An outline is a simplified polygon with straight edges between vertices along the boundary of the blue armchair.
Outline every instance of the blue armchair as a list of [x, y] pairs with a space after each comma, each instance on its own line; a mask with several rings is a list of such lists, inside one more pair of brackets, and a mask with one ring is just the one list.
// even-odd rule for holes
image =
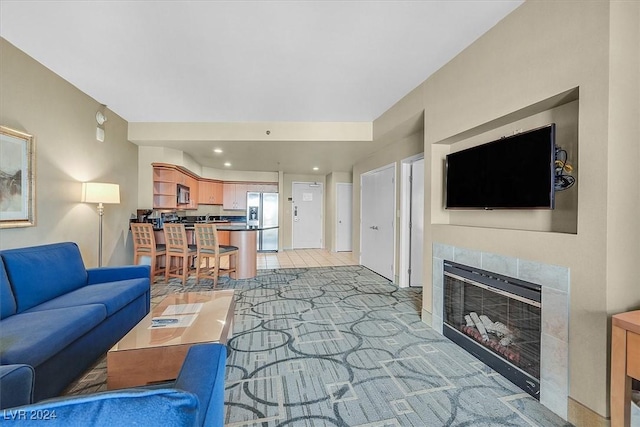
[[226, 347], [221, 344], [200, 344], [192, 347], [188, 352], [176, 382], [158, 387], [143, 387], [109, 391], [87, 395], [54, 398], [31, 404], [34, 379], [33, 368], [27, 365], [0, 365], [0, 401], [5, 409], [0, 412], [0, 424], [23, 426], [36, 425], [59, 426], [109, 426], [120, 425], [171, 426], [222, 426], [224, 417], [224, 384], [226, 357]]

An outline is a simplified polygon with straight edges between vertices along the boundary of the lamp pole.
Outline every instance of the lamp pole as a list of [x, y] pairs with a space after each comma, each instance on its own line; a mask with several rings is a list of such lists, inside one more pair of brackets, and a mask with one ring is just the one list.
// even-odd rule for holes
[[103, 247], [103, 226], [104, 204], [119, 204], [120, 202], [119, 185], [110, 183], [97, 183], [89, 182], [87, 183], [83, 183], [83, 190], [82, 201], [88, 203], [98, 203], [98, 208], [97, 209], [99, 216], [99, 231], [98, 254], [98, 267], [102, 267], [103, 257], [102, 251]]
[[98, 255], [98, 267], [102, 267], [102, 247], [103, 227], [103, 223], [104, 207], [102, 202], [100, 202], [97, 209], [99, 216], [99, 232]]

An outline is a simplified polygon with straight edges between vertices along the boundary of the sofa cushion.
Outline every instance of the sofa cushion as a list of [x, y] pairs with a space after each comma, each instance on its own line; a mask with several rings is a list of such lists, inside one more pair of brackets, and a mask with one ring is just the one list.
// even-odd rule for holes
[[98, 304], [80, 306], [28, 313], [22, 313], [14, 315], [2, 320], [0, 331], [0, 364], [20, 363], [36, 367], [46, 360], [59, 352], [77, 339], [93, 329], [106, 318], [106, 309], [104, 305]]
[[78, 289], [43, 303], [28, 310], [25, 313], [91, 304], [103, 304], [106, 308], [107, 316], [110, 316], [122, 308], [142, 295], [149, 290], [149, 278], [135, 279], [89, 285]]
[[9, 283], [3, 263], [0, 259], [0, 319], [3, 319], [8, 316], [15, 314], [17, 307], [14, 296]]
[[0, 251], [7, 273], [17, 304], [17, 313], [20, 313], [32, 307], [86, 285], [87, 281], [87, 273], [79, 249], [75, 243], [68, 242], [24, 248]]
[[[127, 389], [119, 391], [112, 391], [80, 396], [57, 398], [22, 407], [29, 414], [55, 414], [49, 420], [16, 420], [16, 425], [59, 426], [102, 426], [106, 427], [117, 426], [132, 426], [136, 425], [172, 427], [195, 426], [197, 422], [198, 400], [195, 395], [180, 390], [170, 389], [144, 390]], [[19, 413], [20, 407], [6, 413]]]
[[34, 369], [31, 366], [23, 364], [12, 364], [10, 365], [0, 365], [0, 409], [3, 409], [30, 404], [33, 400], [33, 394], [35, 375]]

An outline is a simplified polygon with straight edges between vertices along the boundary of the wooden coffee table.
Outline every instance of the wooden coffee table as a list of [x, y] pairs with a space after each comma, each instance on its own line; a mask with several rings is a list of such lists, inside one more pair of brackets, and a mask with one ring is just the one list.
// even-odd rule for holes
[[225, 344], [232, 334], [234, 309], [234, 290], [221, 290], [219, 291], [183, 293], [167, 295], [144, 319], [107, 352], [107, 389], [113, 389], [143, 385], [176, 379], [188, 350], [192, 345], [201, 343], [218, 342]]

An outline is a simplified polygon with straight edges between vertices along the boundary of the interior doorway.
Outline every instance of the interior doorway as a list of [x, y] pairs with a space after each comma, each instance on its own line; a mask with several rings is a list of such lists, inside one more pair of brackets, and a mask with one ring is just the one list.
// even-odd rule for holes
[[365, 173], [361, 175], [361, 221], [360, 264], [372, 270], [391, 281], [395, 281], [395, 212], [396, 208], [395, 183], [396, 167], [394, 163], [382, 168]]
[[424, 240], [424, 184], [425, 168], [423, 154], [403, 160], [402, 165], [400, 242], [400, 266], [399, 287], [416, 286], [423, 286], [424, 279], [423, 274], [424, 252], [423, 248]]
[[336, 236], [335, 240], [336, 244], [335, 249], [336, 252], [348, 252], [352, 251], [352, 223], [353, 183], [336, 183]]
[[323, 184], [312, 182], [294, 182], [292, 189], [292, 249], [317, 248], [323, 248]]

